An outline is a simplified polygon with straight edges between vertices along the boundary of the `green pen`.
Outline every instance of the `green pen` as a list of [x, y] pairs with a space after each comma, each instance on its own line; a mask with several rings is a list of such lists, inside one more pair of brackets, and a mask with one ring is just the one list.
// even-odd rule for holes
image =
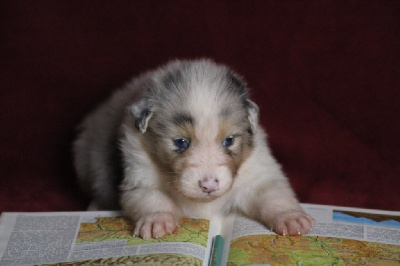
[[221, 264], [221, 260], [223, 248], [223, 239], [221, 235], [216, 235], [213, 242], [212, 248], [212, 252], [210, 261], [209, 265], [212, 266], [218, 266]]

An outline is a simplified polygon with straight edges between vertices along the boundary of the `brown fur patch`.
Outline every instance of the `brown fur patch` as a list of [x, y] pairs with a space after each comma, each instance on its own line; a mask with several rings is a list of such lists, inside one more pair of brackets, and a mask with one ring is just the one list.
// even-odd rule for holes
[[219, 128], [218, 136], [217, 136], [219, 143], [223, 144], [222, 143], [227, 137], [232, 136], [234, 137], [234, 143], [231, 148], [233, 149], [225, 148], [225, 153], [229, 156], [228, 161], [229, 168], [233, 174], [235, 176], [242, 163], [247, 159], [251, 151], [251, 146], [247, 145], [249, 138], [251, 138], [246, 129], [247, 126], [245, 122], [241, 122], [239, 123], [231, 118], [231, 120], [227, 120], [222, 123]]

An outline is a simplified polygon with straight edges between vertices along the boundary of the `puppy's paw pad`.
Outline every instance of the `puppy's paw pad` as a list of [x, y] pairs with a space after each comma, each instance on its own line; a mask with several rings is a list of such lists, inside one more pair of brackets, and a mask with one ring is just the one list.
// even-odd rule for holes
[[290, 211], [279, 215], [276, 219], [274, 225], [274, 231], [279, 234], [284, 235], [302, 235], [308, 233], [315, 224], [316, 223], [313, 218], [302, 211]]
[[135, 236], [139, 236], [144, 239], [151, 238], [157, 238], [162, 237], [168, 234], [172, 234], [174, 232], [178, 225], [177, 217], [173, 214], [168, 212], [156, 212], [154, 213], [150, 213], [143, 216], [136, 222], [133, 234]]

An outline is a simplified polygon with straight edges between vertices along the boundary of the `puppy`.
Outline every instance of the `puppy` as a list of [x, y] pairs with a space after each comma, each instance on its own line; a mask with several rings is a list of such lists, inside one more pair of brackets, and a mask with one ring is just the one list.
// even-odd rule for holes
[[266, 142], [266, 134], [258, 123], [259, 109], [249, 98], [248, 88], [242, 78], [225, 66], [217, 64], [210, 60], [174, 61], [154, 71], [146, 73], [130, 82], [85, 119], [80, 128], [81, 132], [73, 146], [76, 171], [81, 185], [93, 198], [91, 209], [121, 209], [135, 224], [134, 234], [144, 238], [156, 238], [174, 232], [178, 224], [178, 219], [183, 216], [209, 218], [237, 213], [259, 221], [272, 230], [282, 235], [299, 235], [309, 232], [316, 221], [301, 209], [290, 186], [279, 165], [272, 156]]

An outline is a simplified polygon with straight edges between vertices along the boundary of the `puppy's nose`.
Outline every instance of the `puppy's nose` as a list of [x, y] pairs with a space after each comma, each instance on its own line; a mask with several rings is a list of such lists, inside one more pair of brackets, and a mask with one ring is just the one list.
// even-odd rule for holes
[[199, 184], [202, 189], [202, 191], [206, 193], [210, 193], [218, 190], [219, 188], [219, 180], [216, 178], [209, 177], [205, 177], [203, 180], [199, 181]]

